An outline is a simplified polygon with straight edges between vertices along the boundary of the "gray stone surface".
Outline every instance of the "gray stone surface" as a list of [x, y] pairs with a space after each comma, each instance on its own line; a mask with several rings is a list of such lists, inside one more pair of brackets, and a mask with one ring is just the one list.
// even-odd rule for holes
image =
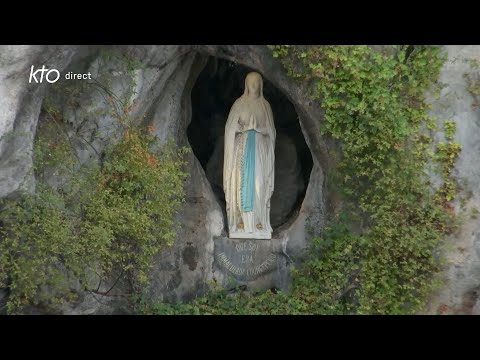
[[[444, 47], [448, 53], [448, 60], [442, 70], [440, 79], [445, 85], [438, 100], [434, 101], [432, 114], [438, 117], [439, 121], [450, 119], [455, 121], [457, 127], [456, 140], [461, 145], [462, 149], [454, 170], [454, 175], [463, 189], [454, 203], [455, 210], [464, 220], [458, 232], [451, 236], [449, 243], [452, 250], [447, 255], [448, 265], [443, 274], [444, 286], [432, 299], [429, 305], [429, 313], [464, 314], [480, 314], [480, 222], [478, 218], [472, 216], [472, 208], [480, 209], [480, 108], [474, 106], [475, 100], [467, 90], [464, 74], [479, 74], [480, 69], [470, 67], [470, 60], [480, 61], [480, 46], [468, 45], [451, 45]], [[441, 133], [437, 136], [441, 140]]]
[[218, 237], [214, 239], [214, 256], [213, 271], [219, 281], [226, 287], [235, 286], [246, 285], [247, 289], [270, 288], [288, 288], [288, 266], [289, 259], [283, 250], [281, 239], [262, 240], [248, 239], [230, 239], [227, 237]]
[[33, 190], [34, 184], [31, 172], [32, 164], [32, 147], [34, 135], [42, 101], [46, 88], [49, 84], [44, 82], [41, 84], [29, 83], [30, 70], [32, 65], [40, 67], [44, 65], [48, 68], [55, 68], [61, 72], [70, 61], [77, 50], [78, 46], [32, 45], [1, 45], [0, 50], [0, 181], [0, 198], [12, 196], [23, 190]]
[[275, 186], [271, 201], [271, 223], [273, 227], [277, 227], [287, 221], [296, 205], [302, 192], [304, 191], [306, 186], [304, 183], [300, 161], [297, 154], [297, 150], [291, 138], [279, 131], [277, 135], [275, 150], [275, 182]]

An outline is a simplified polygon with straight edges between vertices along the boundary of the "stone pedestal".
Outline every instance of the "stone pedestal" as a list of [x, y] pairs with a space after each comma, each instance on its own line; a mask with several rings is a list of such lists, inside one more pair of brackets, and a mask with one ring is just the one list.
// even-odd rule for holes
[[255, 240], [260, 240], [271, 239], [271, 233], [267, 232], [259, 232], [261, 231], [253, 233], [237, 232], [230, 232], [229, 237], [232, 239], [247, 239], [252, 240], [252, 237], [255, 237]]
[[214, 238], [214, 260], [213, 267], [216, 278], [222, 280], [223, 284], [228, 286], [235, 285], [247, 285], [247, 287], [252, 289], [259, 288], [283, 288], [286, 286], [288, 273], [287, 268], [287, 258], [283, 252], [280, 239], [270, 239], [266, 240], [250, 239], [232, 239], [225, 237]]

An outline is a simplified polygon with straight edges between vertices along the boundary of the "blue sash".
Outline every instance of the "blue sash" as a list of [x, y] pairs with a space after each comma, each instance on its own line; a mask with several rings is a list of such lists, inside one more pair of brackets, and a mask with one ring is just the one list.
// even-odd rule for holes
[[252, 129], [247, 131], [246, 130], [247, 138], [245, 142], [245, 146], [243, 156], [241, 176], [241, 189], [240, 193], [241, 203], [241, 212], [248, 212], [253, 210], [254, 195], [255, 189], [255, 162], [256, 134], [255, 130]]

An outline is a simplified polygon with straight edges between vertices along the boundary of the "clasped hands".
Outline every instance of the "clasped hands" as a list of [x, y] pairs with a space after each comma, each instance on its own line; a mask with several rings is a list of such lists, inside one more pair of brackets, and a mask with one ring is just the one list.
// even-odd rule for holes
[[267, 132], [263, 129], [253, 128], [255, 127], [249, 126], [247, 127], [245, 124], [239, 121], [236, 133], [243, 133], [249, 130], [253, 130], [252, 129], [261, 134], [265, 136], [268, 136]]

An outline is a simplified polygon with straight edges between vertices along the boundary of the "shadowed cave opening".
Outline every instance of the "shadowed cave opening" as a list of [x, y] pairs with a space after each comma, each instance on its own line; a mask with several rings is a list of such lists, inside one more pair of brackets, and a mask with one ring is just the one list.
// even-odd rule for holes
[[[244, 81], [247, 74], [255, 70], [233, 62], [211, 56], [199, 76], [192, 90], [192, 118], [187, 130], [188, 139], [194, 153], [204, 170], [214, 192], [223, 209], [225, 216], [225, 197], [223, 189], [223, 159], [225, 126], [231, 106], [244, 93]], [[271, 211], [270, 215], [272, 227], [277, 228], [288, 221], [299, 209], [303, 201], [313, 164], [312, 156], [304, 138], [296, 111], [293, 105], [282, 92], [278, 89], [267, 79], [263, 77], [263, 91], [265, 99], [271, 104], [276, 131], [275, 154], [275, 169], [274, 190], [271, 201]]]

